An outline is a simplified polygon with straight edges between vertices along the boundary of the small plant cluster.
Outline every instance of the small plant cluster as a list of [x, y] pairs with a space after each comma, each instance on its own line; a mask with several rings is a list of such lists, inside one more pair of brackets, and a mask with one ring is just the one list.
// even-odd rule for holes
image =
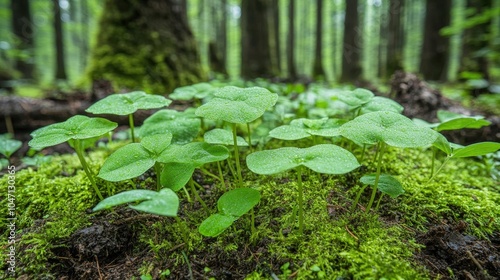
[[[85, 150], [93, 146], [97, 139], [110, 135], [118, 125], [102, 117], [92, 118], [80, 115], [34, 131], [29, 146], [38, 150], [65, 142], [73, 147], [92, 186], [101, 201], [94, 207], [96, 211], [127, 203], [132, 209], [157, 215], [170, 216], [179, 220], [178, 212], [181, 202], [179, 191], [189, 204], [193, 197], [205, 209], [207, 217], [197, 228], [202, 235], [211, 237], [219, 235], [241, 217], [250, 212], [254, 232], [254, 209], [260, 202], [259, 186], [249, 185], [245, 179], [254, 174], [269, 175], [295, 171], [297, 184], [296, 207], [299, 233], [303, 234], [305, 226], [303, 175], [317, 173], [333, 175], [345, 174], [371, 162], [366, 159], [369, 151], [374, 151], [372, 173], [364, 174], [359, 180], [362, 187], [353, 200], [351, 211], [356, 211], [360, 199], [368, 185], [372, 189], [365, 212], [371, 211], [379, 191], [380, 195], [375, 207], [377, 209], [384, 194], [394, 198], [404, 193], [403, 185], [394, 175], [383, 173], [384, 154], [388, 148], [431, 149], [435, 156], [438, 149], [446, 154], [446, 158], [436, 172], [433, 164], [429, 178], [433, 180], [449, 159], [483, 155], [500, 150], [500, 143], [489, 142], [477, 143], [464, 147], [448, 142], [440, 132], [445, 130], [481, 127], [490, 123], [480, 116], [467, 116], [441, 111], [438, 116], [441, 123], [430, 124], [420, 120], [411, 120], [401, 114], [402, 106], [387, 98], [375, 96], [371, 91], [360, 89], [344, 91], [323, 91], [316, 95], [302, 94], [296, 102], [262, 87], [243, 88], [232, 86], [217, 88], [205, 83], [177, 89], [170, 97], [183, 100], [194, 100], [198, 108], [189, 108], [182, 112], [163, 108], [172, 102], [165, 97], [138, 92], [110, 95], [87, 108], [88, 113], [124, 115], [129, 116], [130, 142], [113, 152], [106, 160], [96, 175], [86, 160]], [[134, 189], [114, 194], [107, 188], [105, 199], [98, 185], [98, 178], [113, 182], [130, 180], [146, 173], [152, 168], [157, 179], [155, 189]], [[197, 192], [204, 188], [192, 177], [196, 170], [216, 180], [223, 194], [218, 200], [215, 212]], [[144, 121], [140, 129], [135, 127], [133, 113], [143, 109], [160, 109]], [[265, 143], [275, 140], [286, 147], [265, 150]], [[12, 145], [1, 152], [8, 157]], [[302, 139], [312, 139], [312, 146]], [[243, 167], [243, 157], [248, 170]]]

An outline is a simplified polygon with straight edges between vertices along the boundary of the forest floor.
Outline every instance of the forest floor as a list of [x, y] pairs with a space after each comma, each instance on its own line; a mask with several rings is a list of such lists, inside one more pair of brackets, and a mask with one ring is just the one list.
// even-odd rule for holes
[[[363, 186], [358, 179], [365, 174], [376, 171], [374, 158], [376, 148], [368, 149], [360, 168], [345, 175], [329, 175], [306, 172], [301, 177], [304, 184], [305, 229], [303, 235], [297, 231], [297, 172], [291, 171], [269, 176], [256, 175], [243, 167], [244, 186], [258, 189], [262, 197], [254, 212], [255, 233], [251, 232], [252, 219], [249, 214], [243, 216], [218, 237], [203, 237], [198, 231], [198, 226], [208, 215], [199, 202], [187, 202], [187, 195], [180, 192], [181, 204], [177, 219], [141, 213], [126, 207], [97, 212], [90, 210], [99, 202], [77, 158], [66, 143], [44, 151], [54, 156], [51, 161], [36, 168], [24, 166], [18, 153], [11, 160], [18, 168], [15, 174], [16, 194], [16, 276], [10, 275], [5, 257], [0, 262], [4, 279], [274, 279], [477, 279], [494, 280], [500, 277], [500, 183], [492, 178], [488, 157], [451, 160], [433, 180], [429, 181], [432, 154], [431, 150], [387, 148], [382, 172], [392, 174], [402, 182], [405, 193], [395, 199], [382, 196], [379, 209], [364, 213], [372, 192], [365, 189], [357, 205], [353, 206], [354, 199]], [[214, 213], [218, 199], [225, 191], [220, 181], [196, 171], [193, 178], [201, 187], [197, 192]], [[149, 171], [137, 178], [114, 183], [98, 179], [99, 188], [110, 187], [113, 193], [133, 189], [155, 189], [155, 172]], [[101, 142], [88, 155], [91, 169], [96, 173], [111, 153], [126, 144], [127, 141]], [[266, 144], [266, 150], [287, 146], [309, 147], [314, 144], [311, 139], [288, 142], [274, 139]], [[0, 178], [0, 197], [5, 198], [8, 182], [7, 175]], [[0, 240], [0, 246], [5, 253], [9, 247], [6, 231]], [[230, 168], [222, 164], [227, 182], [232, 182]], [[213, 173], [217, 173], [217, 165], [213, 164], [205, 167]], [[8, 228], [8, 220], [1, 219], [0, 228]], [[436, 166], [445, 161], [445, 156], [438, 156]], [[353, 154], [361, 155], [361, 147], [354, 147]], [[250, 151], [242, 150], [242, 164]], [[28, 148], [25, 142], [20, 154], [25, 154]], [[1, 209], [6, 217], [7, 206]]]

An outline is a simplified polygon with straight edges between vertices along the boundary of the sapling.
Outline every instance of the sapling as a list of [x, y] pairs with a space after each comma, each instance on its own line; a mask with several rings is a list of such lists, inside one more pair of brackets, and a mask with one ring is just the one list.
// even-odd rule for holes
[[134, 126], [133, 113], [140, 109], [155, 109], [164, 107], [169, 105], [172, 101], [162, 96], [149, 94], [141, 91], [136, 91], [132, 92], [119, 94], [112, 94], [102, 99], [95, 103], [86, 110], [87, 113], [99, 114], [128, 115], [130, 128], [131, 132], [132, 142], [136, 142], [134, 130]]
[[63, 122], [54, 124], [38, 129], [31, 133], [32, 139], [28, 145], [37, 150], [67, 142], [73, 147], [81, 163], [83, 168], [95, 191], [101, 200], [103, 199], [102, 195], [96, 184], [93, 173], [91, 171], [85, 159], [84, 151], [85, 149], [85, 140], [103, 136], [117, 127], [117, 124], [108, 120], [101, 118], [91, 118], [80, 115], [76, 115]]
[[271, 150], [267, 150], [255, 152], [249, 155], [246, 160], [248, 168], [255, 173], [259, 174], [268, 175], [280, 173], [290, 169], [295, 169], [297, 173], [298, 195], [299, 223], [299, 232], [302, 233], [304, 226], [303, 201], [302, 170], [302, 166], [307, 167], [316, 172], [330, 174], [345, 174], [359, 167], [360, 165], [352, 153], [338, 146], [330, 144], [322, 144], [306, 148], [287, 147]]
[[189, 109], [183, 112], [179, 112], [174, 110], [163, 109], [155, 113], [146, 119], [141, 127], [140, 132], [141, 137], [155, 134], [168, 132], [172, 133], [172, 143], [177, 144], [185, 144], [190, 142], [196, 138], [201, 128], [201, 120], [193, 114]]
[[328, 137], [332, 137], [339, 136], [340, 132], [339, 128], [344, 122], [343, 120], [335, 119], [321, 118], [323, 119], [309, 119], [301, 118], [299, 119], [292, 120], [290, 124], [277, 127], [269, 132], [269, 136], [275, 138], [285, 140], [296, 140], [301, 139], [312, 136], [315, 141], [316, 136]]
[[375, 198], [380, 178], [383, 153], [387, 145], [402, 148], [415, 148], [428, 146], [433, 144], [438, 136], [438, 133], [428, 128], [418, 126], [405, 116], [391, 111], [377, 111], [359, 116], [341, 126], [341, 135], [354, 142], [365, 145], [377, 145], [377, 170], [370, 200], [366, 209], [366, 213], [370, 210]]
[[10, 134], [3, 134], [5, 135], [0, 135], [0, 154], [4, 155], [7, 159], [8, 160], [9, 160], [12, 154], [18, 150], [22, 146], [22, 142], [18, 140], [12, 139], [10, 138]]
[[249, 123], [257, 119], [264, 114], [265, 111], [276, 103], [278, 95], [266, 89], [258, 87], [245, 88], [245, 89], [232, 86], [226, 86], [215, 91], [213, 98], [208, 102], [196, 109], [196, 115], [201, 117], [218, 121], [224, 121], [232, 124], [234, 154], [236, 165], [239, 188], [243, 185], [237, 140], [236, 124], [247, 124], [248, 136], [248, 141], [251, 145], [251, 132], [249, 128]]
[[344, 91], [338, 94], [338, 99], [348, 105], [350, 111], [352, 111], [355, 117], [364, 114], [377, 111], [391, 111], [397, 113], [401, 113], [404, 108], [400, 104], [396, 102], [391, 99], [379, 96], [375, 96], [371, 91], [365, 89], [359, 88], [352, 91]]
[[[250, 188], [238, 188], [225, 193], [219, 198], [217, 203], [218, 213], [213, 214], [202, 222], [199, 227], [199, 231], [203, 236], [214, 237], [220, 234], [229, 227], [244, 214], [253, 209], [253, 207], [259, 203], [260, 199], [260, 194], [257, 190]], [[255, 232], [253, 210], [252, 212], [252, 237]]]

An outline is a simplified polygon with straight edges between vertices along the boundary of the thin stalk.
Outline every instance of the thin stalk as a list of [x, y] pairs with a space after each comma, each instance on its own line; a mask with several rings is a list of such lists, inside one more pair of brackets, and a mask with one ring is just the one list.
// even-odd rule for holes
[[222, 185], [222, 187], [226, 187], [226, 190], [228, 190], [230, 189], [226, 186], [222, 170], [220, 161], [217, 161], [217, 165], [220, 178], [219, 179]]
[[12, 137], [16, 136], [14, 135], [15, 133], [13, 125], [11, 116], [10, 115], [6, 115], [5, 118], [5, 122], [7, 130], [8, 133], [11, 134]]
[[436, 171], [433, 175], [428, 181], [427, 183], [431, 182], [434, 178], [442, 169], [449, 160], [451, 157], [448, 156], [438, 169]]
[[371, 197], [365, 212], [368, 213], [370, 210], [375, 198], [376, 193], [378, 188], [378, 184], [380, 176], [381, 165], [383, 154], [384, 144], [385, 143], [381, 142], [379, 144], [379, 151], [376, 177], [375, 180], [372, 192]]
[[83, 153], [81, 146], [81, 142], [78, 138], [76, 141], [75, 139], [75, 150], [84, 170], [94, 189], [100, 200], [103, 200], [103, 197], [100, 191], [97, 186], [92, 173], [89, 168], [85, 159]]
[[383, 193], [382, 193], [379, 198], [376, 205], [375, 210], [376, 212], [379, 208], [379, 206], [382, 199], [384, 195]]
[[210, 212], [207, 206], [200, 196], [194, 185], [196, 183], [191, 177], [190, 181], [190, 185], [189, 183], [192, 192], [196, 199], [202, 206], [207, 213], [208, 214], [210, 214]]
[[186, 196], [188, 202], [191, 203], [192, 201], [191, 197], [190, 197], [189, 193], [185, 187], [184, 185], [182, 188]]
[[235, 171], [233, 166], [230, 160], [229, 161], [229, 157], [226, 161], [227, 161], [227, 163], [232, 175], [233, 175], [233, 179], [236, 180], [237, 180], [237, 178], [236, 171]]
[[253, 150], [253, 148], [251, 140], [251, 133], [250, 124], [248, 123], [246, 123], [248, 136], [248, 139], [249, 149], [251, 153]]
[[174, 216], [174, 218], [179, 225], [182, 229], [181, 230], [181, 236], [185, 244], [189, 247], [189, 238], [188, 240], [189, 233], [187, 231], [185, 226], [182, 221], [178, 216]]
[[136, 142], [134, 130], [134, 125], [133, 114], [129, 114], [129, 123], [131, 134], [132, 142], [134, 143]]
[[355, 211], [360, 198], [360, 197], [368, 185], [364, 185], [358, 193], [353, 204], [351, 208], [351, 212], [354, 212]]
[[155, 162], [154, 167], [155, 172], [156, 174], [156, 178], [157, 190], [158, 192], [161, 188], [160, 176], [161, 174], [161, 164], [159, 162]]
[[434, 177], [435, 160], [436, 154], [436, 149], [435, 147], [431, 147], [432, 151], [432, 157], [431, 166], [431, 170], [430, 179]]
[[233, 132], [233, 136], [234, 152], [236, 164], [236, 168], [238, 179], [238, 187], [242, 187], [243, 185], [243, 181], [242, 177], [241, 170], [239, 155], [239, 151], [237, 143], [237, 136], [236, 127], [236, 123], [234, 123], [232, 124]]
[[302, 234], [303, 232], [304, 225], [303, 208], [303, 194], [302, 175], [302, 168], [300, 165], [297, 169], [298, 189], [298, 200], [299, 208], [298, 212], [299, 216], [299, 233]]
[[221, 180], [222, 179], [218, 176], [203, 168], [200, 168], [200, 169], [204, 174], [217, 180]]
[[366, 144], [363, 144], [362, 152], [360, 160], [360, 163], [362, 163], [364, 159], [366, 148]]
[[186, 262], [188, 267], [188, 271], [189, 277], [191, 280], [194, 280], [194, 278], [191, 266], [188, 258], [187, 257], [187, 256], [183, 250], [182, 253], [182, 254]]

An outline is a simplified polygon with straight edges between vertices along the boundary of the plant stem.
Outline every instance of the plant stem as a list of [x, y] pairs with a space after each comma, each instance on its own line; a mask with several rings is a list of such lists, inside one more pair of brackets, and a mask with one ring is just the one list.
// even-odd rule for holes
[[200, 168], [200, 169], [202, 172], [210, 177], [211, 177], [217, 180], [221, 180], [222, 179], [218, 176], [203, 168]]
[[375, 210], [376, 212], [379, 208], [379, 206], [382, 199], [384, 195], [383, 193], [382, 193], [379, 198], [376, 205]]
[[158, 192], [161, 188], [160, 176], [161, 174], [161, 164], [159, 162], [155, 162], [154, 167], [154, 168], [156, 175], [157, 190]]
[[431, 147], [432, 151], [432, 155], [431, 170], [430, 179], [433, 178], [434, 174], [435, 162], [436, 152], [436, 148], [434, 148], [434, 146]]
[[243, 185], [243, 181], [242, 177], [241, 170], [239, 155], [239, 151], [237, 143], [237, 138], [236, 123], [233, 123], [232, 125], [233, 131], [233, 135], [234, 153], [235, 157], [238, 180], [238, 187], [242, 187]]
[[233, 166], [230, 160], [229, 161], [229, 157], [227, 160], [227, 163], [232, 175], [233, 175], [233, 179], [236, 180], [237, 180], [237, 178], [236, 171], [235, 171]]
[[222, 170], [220, 161], [217, 161], [217, 165], [220, 178], [219, 179], [222, 185], [222, 187], [226, 187], [226, 191], [227, 191], [230, 189], [226, 186]]
[[251, 133], [250, 124], [248, 123], [246, 123], [248, 135], [248, 139], [249, 149], [251, 153], [253, 149], [253, 148], [251, 140]]
[[299, 234], [302, 234], [303, 232], [304, 223], [303, 210], [303, 195], [302, 176], [302, 168], [300, 165], [297, 169], [298, 189], [298, 198], [299, 208], [298, 212], [299, 216]]
[[189, 193], [185, 187], [184, 185], [182, 188], [184, 192], [186, 195], [187, 200], [190, 204], [192, 202], [191, 198], [189, 194]]
[[364, 185], [358, 193], [353, 204], [351, 208], [351, 212], [354, 212], [356, 209], [360, 197], [368, 185]]
[[133, 143], [135, 143], [136, 142], [134, 130], [134, 125], [133, 114], [129, 114], [129, 123], [131, 134], [131, 138]]
[[379, 146], [378, 160], [377, 167], [377, 171], [375, 181], [372, 192], [371, 197], [365, 212], [368, 213], [370, 210], [375, 198], [376, 193], [378, 188], [378, 184], [380, 176], [381, 164], [383, 155], [384, 143], [380, 141]]
[[438, 169], [437, 168], [436, 173], [435, 171], [433, 175], [427, 182], [427, 183], [431, 182], [434, 178], [441, 170], [449, 160], [452, 157], [448, 156]]
[[364, 159], [366, 147], [366, 144], [363, 144], [362, 154], [360, 159], [360, 163], [362, 163]]
[[100, 200], [103, 200], [103, 197], [100, 191], [97, 186], [92, 173], [91, 172], [88, 166], [83, 154], [83, 150], [81, 147], [81, 141], [77, 138], [74, 143], [75, 143], [75, 150], [84, 170], [94, 189]]
[[191, 177], [190, 181], [190, 185], [189, 183], [192, 192], [196, 199], [202, 206], [207, 213], [208, 214], [210, 214], [210, 212], [207, 206], [200, 196], [196, 189], [194, 184], [196, 183]]
[[181, 235], [183, 240], [187, 247], [189, 247], [189, 244], [188, 233], [185, 227], [185, 226], [182, 221], [178, 216], [174, 216], [174, 217], [176, 221], [182, 229], [181, 230], [182, 235]]

